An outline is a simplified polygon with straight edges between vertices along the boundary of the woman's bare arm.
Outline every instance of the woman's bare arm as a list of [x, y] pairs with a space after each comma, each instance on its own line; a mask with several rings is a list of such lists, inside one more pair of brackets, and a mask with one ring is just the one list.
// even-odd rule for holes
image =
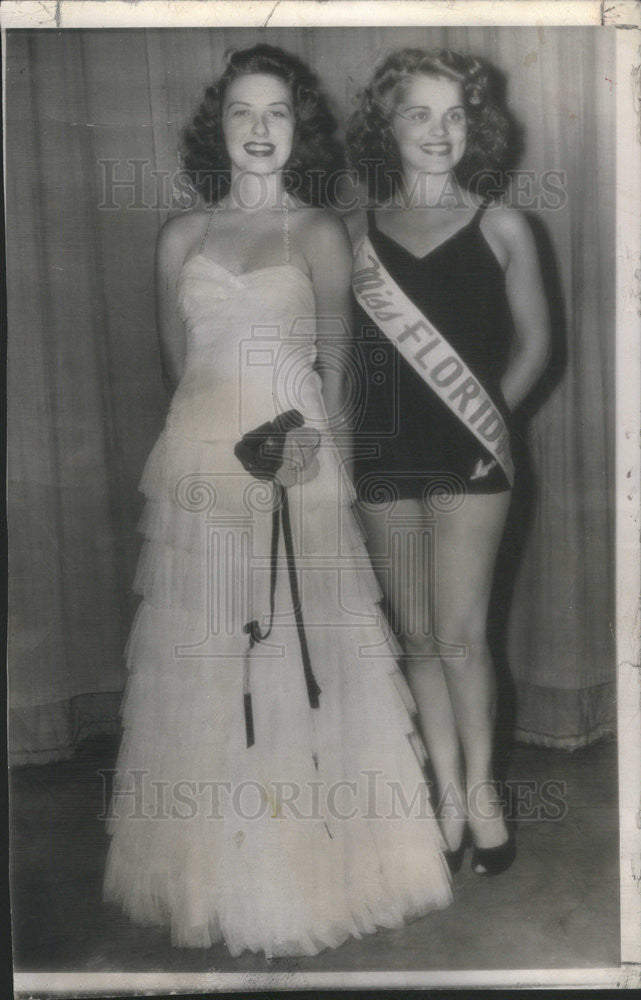
[[356, 251], [368, 229], [366, 212], [361, 208], [357, 208], [345, 213], [341, 218], [349, 234], [354, 252]]
[[163, 382], [169, 393], [173, 393], [183, 373], [186, 350], [186, 340], [184, 323], [178, 311], [177, 298], [177, 282], [189, 248], [194, 239], [194, 220], [179, 216], [169, 219], [160, 230], [156, 243], [155, 266], [156, 300], [156, 318]]
[[493, 233], [500, 241], [505, 251], [507, 265], [505, 270], [506, 290], [514, 323], [515, 334], [508, 365], [501, 382], [501, 389], [509, 409], [513, 410], [524, 400], [547, 366], [550, 357], [551, 345], [549, 314], [534, 239], [528, 223], [519, 212], [509, 209], [496, 211], [491, 223]]
[[326, 211], [315, 212], [306, 228], [305, 241], [305, 256], [309, 264], [316, 302], [316, 326], [317, 362], [323, 385], [323, 396], [328, 415], [329, 428], [336, 436], [344, 458], [347, 462], [351, 455], [351, 440], [349, 420], [352, 309], [351, 290], [352, 256], [350, 240], [345, 227], [338, 217]]

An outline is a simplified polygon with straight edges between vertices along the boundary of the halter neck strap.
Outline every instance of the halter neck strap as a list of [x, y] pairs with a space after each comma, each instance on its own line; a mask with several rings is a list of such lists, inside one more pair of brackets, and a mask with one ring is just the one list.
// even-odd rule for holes
[[214, 208], [209, 211], [209, 216], [207, 224], [200, 243], [199, 249], [199, 253], [202, 254], [207, 241], [212, 223], [213, 217], [215, 213], [218, 210], [219, 206], [218, 203]]
[[[290, 264], [292, 259], [291, 248], [291, 239], [289, 213], [289, 197], [286, 192], [283, 197], [282, 208], [282, 224], [283, 246], [286, 263]], [[219, 201], [209, 212], [209, 216], [207, 224], [201, 240], [198, 253], [202, 255], [208, 239], [214, 216], [218, 211], [222, 210], [222, 205]]]

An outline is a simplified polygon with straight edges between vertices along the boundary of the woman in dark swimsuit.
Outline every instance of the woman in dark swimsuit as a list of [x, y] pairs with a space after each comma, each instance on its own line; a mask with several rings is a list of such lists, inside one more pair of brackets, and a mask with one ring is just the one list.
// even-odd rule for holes
[[[468, 829], [474, 846], [472, 868], [479, 874], [495, 874], [509, 866], [515, 854], [493, 780], [492, 753], [495, 706], [495, 674], [486, 638], [488, 605], [496, 557], [511, 497], [510, 471], [439, 396], [360, 305], [355, 325], [363, 391], [355, 443], [354, 478], [371, 553], [406, 655], [407, 673], [440, 792], [440, 817], [453, 872], [460, 867]], [[511, 414], [532, 388], [546, 366], [549, 350], [548, 316], [534, 244], [528, 225], [516, 210], [490, 205], [474, 193], [473, 173], [501, 166], [507, 145], [507, 120], [490, 96], [487, 72], [479, 60], [453, 53], [404, 49], [390, 55], [376, 70], [350, 123], [347, 139], [351, 161], [368, 186], [371, 207], [347, 218], [356, 251], [367, 236], [376, 256], [396, 284], [442, 336], [486, 392], [509, 433]]]

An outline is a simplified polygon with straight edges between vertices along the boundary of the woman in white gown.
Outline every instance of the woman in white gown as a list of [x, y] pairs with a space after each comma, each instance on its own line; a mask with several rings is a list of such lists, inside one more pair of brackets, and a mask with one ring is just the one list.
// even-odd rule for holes
[[[158, 321], [164, 373], [175, 390], [164, 429], [147, 462], [140, 486], [147, 499], [139, 528], [145, 537], [134, 586], [142, 598], [125, 651], [130, 673], [122, 710], [123, 732], [108, 826], [111, 836], [103, 893], [138, 923], [167, 925], [175, 946], [208, 947], [223, 939], [233, 956], [247, 949], [271, 956], [311, 954], [382, 927], [392, 927], [451, 902], [450, 879], [422, 771], [422, 748], [412, 724], [413, 702], [396, 664], [397, 650], [377, 606], [381, 597], [352, 508], [354, 494], [334, 437], [345, 411], [351, 250], [342, 223], [325, 209], [304, 206], [305, 181], [298, 198], [284, 193], [284, 178], [303, 177], [331, 150], [331, 118], [307, 68], [283, 51], [262, 45], [232, 54], [218, 85], [209, 89], [191, 133], [191, 165], [216, 167], [218, 154], [227, 170], [214, 176], [213, 211], [196, 210], [170, 219], [159, 233], [157, 249]], [[294, 408], [321, 446], [290, 452], [288, 489], [251, 476], [234, 452], [242, 435]], [[281, 537], [273, 554], [274, 505], [287, 496], [300, 614], [294, 614], [291, 572]]]

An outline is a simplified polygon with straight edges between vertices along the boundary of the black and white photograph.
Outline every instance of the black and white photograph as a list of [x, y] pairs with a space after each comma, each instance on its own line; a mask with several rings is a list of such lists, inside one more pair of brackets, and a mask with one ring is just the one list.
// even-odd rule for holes
[[9, 874], [15, 997], [363, 989], [641, 986], [641, 670], [639, 666], [639, 411], [641, 371], [641, 19], [636, 4], [567, 3], [254, 3], [6, 3], [2, 9], [8, 329], [7, 384]]

